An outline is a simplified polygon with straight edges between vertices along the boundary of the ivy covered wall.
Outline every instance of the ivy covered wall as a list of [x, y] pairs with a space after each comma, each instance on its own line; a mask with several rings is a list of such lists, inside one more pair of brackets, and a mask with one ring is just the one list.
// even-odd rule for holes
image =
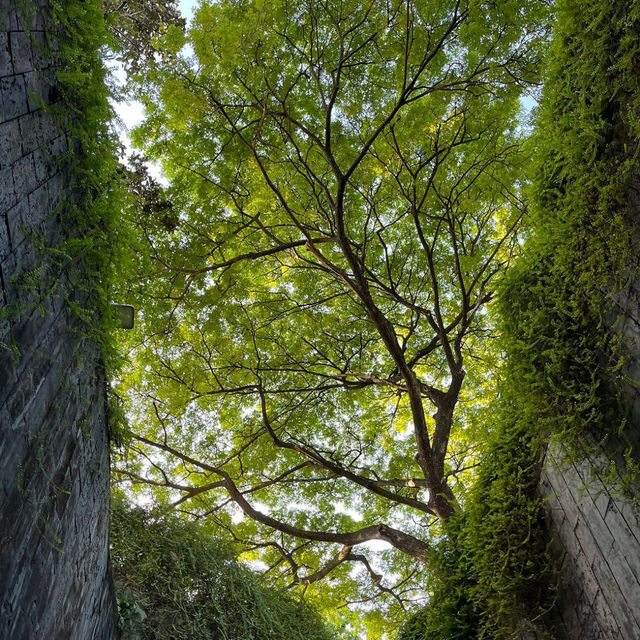
[[634, 639], [640, 637], [640, 518], [637, 467], [640, 438], [640, 282], [638, 244], [640, 229], [640, 169], [638, 139], [640, 131], [640, 4], [635, 0], [615, 2], [560, 0], [545, 94], [539, 121], [539, 152], [534, 234], [524, 265], [512, 280], [514, 299], [528, 302], [528, 308], [519, 303], [515, 320], [527, 323], [527, 329], [510, 330], [521, 364], [535, 365], [529, 390], [555, 408], [540, 414], [551, 437], [540, 490], [549, 518], [559, 576], [555, 614], [557, 636], [578, 640]]
[[[80, 43], [58, 18], [47, 0], [16, 2], [0, 0], [0, 461], [0, 639], [5, 640], [112, 640], [116, 635], [116, 611], [108, 560], [109, 494], [109, 461], [103, 352], [99, 336], [89, 327], [99, 325], [100, 263], [109, 260], [94, 238], [109, 229], [108, 220], [95, 206], [102, 197], [82, 176], [82, 171], [95, 174], [108, 192], [110, 183], [104, 180], [104, 163], [96, 162], [96, 148], [104, 148], [104, 137], [96, 124], [106, 112], [102, 78], [98, 73], [97, 52], [90, 43]], [[83, 24], [79, 10], [91, 15], [91, 3], [65, 2], [64, 11]], [[79, 74], [75, 81], [95, 94], [91, 102], [81, 101], [65, 73]], [[94, 141], [85, 145], [79, 132], [82, 126]]]

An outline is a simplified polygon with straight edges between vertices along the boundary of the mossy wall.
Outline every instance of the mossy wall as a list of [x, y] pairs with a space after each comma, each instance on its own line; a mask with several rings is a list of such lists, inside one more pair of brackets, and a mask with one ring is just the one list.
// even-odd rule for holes
[[[48, 0], [29, 0], [25, 3], [0, 0], [0, 535], [0, 640], [111, 640], [116, 637], [116, 610], [108, 560], [109, 452], [106, 417], [105, 379], [101, 347], [86, 329], [86, 322], [71, 307], [86, 301], [87, 293], [77, 289], [77, 275], [85, 268], [82, 257], [61, 261], [74, 227], [62, 221], [69, 204], [82, 196], [76, 185], [72, 190], [70, 163], [64, 162], [70, 147], [79, 148], [73, 138], [62, 132], [54, 110], [62, 98], [55, 71], [60, 62], [49, 28], [52, 17]], [[28, 17], [26, 26], [21, 14], [26, 5]]]

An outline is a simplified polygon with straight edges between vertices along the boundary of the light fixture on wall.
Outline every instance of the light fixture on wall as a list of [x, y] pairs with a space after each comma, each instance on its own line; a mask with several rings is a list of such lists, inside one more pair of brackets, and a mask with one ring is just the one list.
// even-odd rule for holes
[[114, 312], [115, 319], [117, 328], [128, 329], [132, 329], [134, 326], [135, 314], [135, 310], [132, 305], [111, 303], [111, 306]]

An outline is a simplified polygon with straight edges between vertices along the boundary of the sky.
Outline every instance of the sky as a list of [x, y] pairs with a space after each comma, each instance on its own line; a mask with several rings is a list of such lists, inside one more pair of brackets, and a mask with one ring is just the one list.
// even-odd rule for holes
[[178, 4], [181, 12], [184, 17], [188, 19], [190, 18], [194, 7], [196, 6], [198, 0], [180, 0]]

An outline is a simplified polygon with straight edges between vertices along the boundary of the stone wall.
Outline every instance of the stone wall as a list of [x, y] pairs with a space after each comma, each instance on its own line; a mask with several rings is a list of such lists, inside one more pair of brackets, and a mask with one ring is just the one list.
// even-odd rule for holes
[[[50, 62], [43, 58], [42, 49], [47, 21], [47, 1], [29, 1], [20, 6], [37, 7], [27, 36], [21, 19], [9, 0], [0, 0], [0, 314], [0, 490], [0, 640], [109, 640], [115, 637], [116, 613], [108, 557], [109, 452], [105, 414], [104, 378], [98, 346], [86, 337], [62, 295], [49, 295], [37, 273], [48, 258], [34, 247], [32, 232], [38, 232], [53, 247], [63, 238], [55, 206], [64, 196], [67, 179], [56, 159], [68, 149], [68, 139], [58, 131], [47, 111], [39, 107], [35, 95], [48, 104], [58, 99]], [[57, 274], [58, 283], [69, 274]]]
[[[640, 504], [633, 504], [640, 496], [638, 483], [628, 487], [628, 478], [624, 481], [619, 470], [625, 469], [624, 449], [628, 443], [634, 444], [636, 455], [640, 449], [640, 301], [640, 282], [635, 269], [630, 275], [629, 284], [618, 297], [616, 317], [612, 319], [614, 328], [623, 336], [626, 360], [624, 372], [627, 378], [628, 423], [624, 433], [624, 444], [593, 447], [579, 459], [569, 459], [557, 449], [548, 451], [540, 491], [547, 500], [549, 519], [556, 548], [562, 562], [562, 585], [559, 596], [559, 632], [570, 640], [640, 640]], [[612, 459], [616, 469], [612, 476]]]
[[599, 448], [585, 455], [580, 461], [571, 460], [555, 451], [548, 451], [540, 492], [547, 498], [548, 512], [556, 549], [562, 564], [562, 576], [558, 612], [560, 630], [563, 636], [572, 640], [639, 640], [640, 634], [640, 508], [624, 496], [622, 478], [612, 479], [609, 472], [609, 455]]

